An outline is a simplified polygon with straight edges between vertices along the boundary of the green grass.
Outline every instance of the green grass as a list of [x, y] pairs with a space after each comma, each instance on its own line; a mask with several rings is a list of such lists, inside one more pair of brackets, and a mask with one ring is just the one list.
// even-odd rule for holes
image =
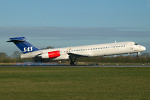
[[119, 68], [113, 67], [115, 68], [93, 67], [70, 67], [72, 68], [66, 67], [62, 68], [56, 67], [20, 67], [22, 68], [16, 67], [0, 67], [0, 100], [149, 100], [150, 98], [150, 68]]

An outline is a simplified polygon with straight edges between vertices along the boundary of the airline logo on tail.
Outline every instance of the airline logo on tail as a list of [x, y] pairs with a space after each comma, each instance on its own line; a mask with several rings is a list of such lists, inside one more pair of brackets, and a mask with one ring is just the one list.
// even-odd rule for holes
[[33, 51], [33, 47], [24, 47], [24, 51], [22, 52], [32, 52]]

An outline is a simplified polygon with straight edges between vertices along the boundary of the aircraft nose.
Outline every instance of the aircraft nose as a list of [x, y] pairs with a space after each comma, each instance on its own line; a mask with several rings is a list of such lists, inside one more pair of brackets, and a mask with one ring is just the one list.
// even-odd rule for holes
[[142, 46], [142, 50], [145, 51], [146, 49], [146, 47]]

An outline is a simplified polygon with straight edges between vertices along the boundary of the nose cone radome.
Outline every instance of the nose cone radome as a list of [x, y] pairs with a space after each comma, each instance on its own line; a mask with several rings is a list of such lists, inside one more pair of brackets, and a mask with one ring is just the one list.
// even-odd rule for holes
[[146, 47], [142, 46], [142, 50], [145, 51], [146, 49]]

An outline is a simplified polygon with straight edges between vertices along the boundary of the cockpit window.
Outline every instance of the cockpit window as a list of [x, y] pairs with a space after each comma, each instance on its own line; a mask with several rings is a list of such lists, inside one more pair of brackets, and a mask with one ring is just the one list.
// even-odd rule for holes
[[138, 45], [138, 43], [135, 43], [135, 45]]

